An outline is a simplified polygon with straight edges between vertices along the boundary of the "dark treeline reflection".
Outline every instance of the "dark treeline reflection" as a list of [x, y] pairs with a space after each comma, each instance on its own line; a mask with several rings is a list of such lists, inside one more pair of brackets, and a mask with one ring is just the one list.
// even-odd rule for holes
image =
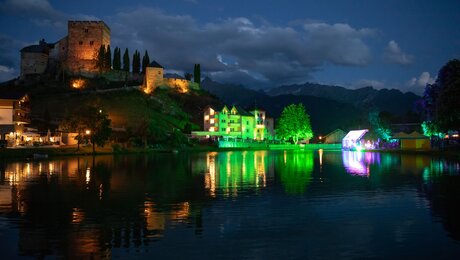
[[8, 220], [9, 229], [18, 231], [17, 255], [43, 257], [48, 255], [62, 257], [111, 257], [113, 249], [145, 248], [156, 241], [168, 239], [167, 230], [176, 227], [181, 227], [199, 237], [204, 235], [203, 215], [207, 208], [212, 208], [215, 200], [277, 194], [281, 196], [301, 196], [311, 199], [338, 194], [345, 194], [360, 191], [391, 191], [410, 186], [427, 200], [434, 217], [440, 219], [449, 235], [456, 240], [460, 240], [459, 208], [460, 194], [459, 161], [420, 156], [350, 152], [331, 152], [321, 151], [243, 151], [182, 154], [160, 154], [145, 156], [109, 156], [65, 158], [47, 161], [6, 162], [0, 163], [0, 218]]

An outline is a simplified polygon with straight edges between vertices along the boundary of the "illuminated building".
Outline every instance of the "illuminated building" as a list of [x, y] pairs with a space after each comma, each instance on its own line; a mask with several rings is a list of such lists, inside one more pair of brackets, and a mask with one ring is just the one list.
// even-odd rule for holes
[[24, 131], [24, 125], [28, 124], [31, 122], [29, 117], [30, 109], [29, 99], [27, 95], [23, 93], [3, 92], [5, 93], [0, 94], [0, 132], [2, 140], [9, 140], [7, 145], [13, 145], [17, 142], [24, 141], [21, 135]]
[[43, 74], [50, 65], [54, 65], [72, 74], [76, 74], [88, 76], [93, 76], [99, 72], [96, 63], [96, 57], [101, 45], [105, 46], [110, 45], [110, 28], [102, 21], [68, 21], [68, 35], [54, 43], [47, 43], [42, 39], [38, 45], [32, 45], [24, 47], [21, 51], [21, 78], [25, 78], [29, 75], [38, 75]]
[[262, 140], [274, 138], [274, 122], [273, 118], [267, 117], [264, 110], [255, 108], [248, 111], [236, 106], [229, 107], [225, 106], [218, 110], [217, 110], [209, 106], [204, 110], [203, 121], [203, 125], [204, 131], [198, 131], [192, 132], [192, 135], [199, 137], [206, 136], [210, 137], [212, 136], [221, 137], [219, 136], [246, 139]]
[[368, 129], [364, 129], [360, 130], [353, 130], [348, 133], [342, 140], [342, 149], [349, 150], [355, 149], [358, 150], [362, 149], [362, 146], [361, 141], [363, 137], [368, 131]]
[[160, 87], [164, 87], [174, 89], [181, 93], [187, 93], [191, 89], [199, 89], [198, 83], [192, 82], [181, 78], [177, 75], [176, 77], [165, 76], [164, 72], [164, 68], [160, 64], [155, 61], [153, 61], [146, 67], [146, 71], [144, 77], [144, 82], [142, 87], [143, 91], [147, 94], [151, 94], [156, 88]]

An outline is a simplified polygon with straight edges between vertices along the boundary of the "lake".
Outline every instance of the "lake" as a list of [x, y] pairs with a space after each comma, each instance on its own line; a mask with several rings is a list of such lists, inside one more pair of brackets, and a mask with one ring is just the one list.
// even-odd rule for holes
[[24, 257], [79, 258], [261, 258], [309, 258], [313, 259], [358, 258], [416, 258], [457, 259], [460, 255], [460, 161], [436, 157], [380, 153], [320, 150], [316, 151], [244, 151], [81, 157], [68, 157], [38, 161], [0, 162], [0, 259], [11, 259]]

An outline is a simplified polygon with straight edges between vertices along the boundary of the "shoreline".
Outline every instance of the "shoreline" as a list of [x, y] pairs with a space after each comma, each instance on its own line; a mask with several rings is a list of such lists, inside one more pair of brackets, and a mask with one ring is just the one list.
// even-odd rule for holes
[[[187, 147], [177, 148], [173, 147], [159, 148], [126, 148], [119, 150], [113, 150], [112, 147], [97, 147], [96, 152], [92, 153], [92, 147], [80, 147], [80, 150], [75, 147], [44, 147], [8, 148], [0, 149], [0, 159], [44, 159], [63, 156], [88, 156], [111, 155], [123, 155], [161, 153], [199, 152], [240, 151], [269, 151], [292, 150], [300, 150], [304, 151], [311, 150], [320, 150], [294, 146], [283, 149], [271, 149], [266, 147], [262, 148], [242, 148], [234, 147], [220, 148], [213, 146], [195, 146], [193, 147]], [[460, 157], [460, 151], [456, 150], [440, 150], [436, 149], [428, 150], [362, 150], [362, 152], [372, 152], [398, 154], [411, 154], [416, 155]], [[327, 151], [341, 151], [336, 149], [326, 150]]]

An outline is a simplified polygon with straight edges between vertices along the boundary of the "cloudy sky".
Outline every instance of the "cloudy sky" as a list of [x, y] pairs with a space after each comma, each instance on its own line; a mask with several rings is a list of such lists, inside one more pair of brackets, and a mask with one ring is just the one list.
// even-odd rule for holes
[[104, 20], [111, 29], [111, 45], [129, 49], [131, 54], [135, 48], [142, 53], [148, 49], [149, 56], [173, 72], [193, 71], [193, 63], [201, 63], [202, 72], [217, 81], [239, 83], [258, 88], [264, 88], [285, 84], [309, 82], [339, 85], [354, 88], [371, 85], [377, 88], [395, 88], [420, 94], [427, 83], [432, 82], [441, 66], [451, 59], [460, 57], [460, 1], [388, 0], [384, 1], [352, 0], [348, 1], [266, 0], [223, 1], [213, 0], [133, 0], [129, 1], [113, 0], [2, 0], [0, 7], [0, 82], [15, 77], [19, 74], [19, 51], [22, 47], [36, 43], [42, 38], [49, 42], [55, 42], [67, 34], [67, 20]]

